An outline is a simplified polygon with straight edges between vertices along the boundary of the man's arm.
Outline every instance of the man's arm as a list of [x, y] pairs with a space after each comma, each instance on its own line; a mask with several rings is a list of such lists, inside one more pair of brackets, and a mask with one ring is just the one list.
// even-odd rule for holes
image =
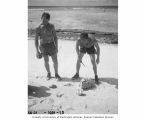
[[99, 63], [100, 53], [100, 48], [97, 41], [95, 43], [96, 50], [97, 60], [96, 58], [97, 65]]
[[57, 51], [58, 53], [58, 39], [56, 33], [56, 31], [54, 25], [52, 25], [53, 32], [54, 40], [55, 46], [56, 44]]
[[39, 37], [38, 33], [38, 29], [36, 29], [35, 40], [35, 44], [36, 52], [39, 53], [38, 44]]
[[76, 50], [78, 56], [79, 54], [79, 39], [76, 43]]

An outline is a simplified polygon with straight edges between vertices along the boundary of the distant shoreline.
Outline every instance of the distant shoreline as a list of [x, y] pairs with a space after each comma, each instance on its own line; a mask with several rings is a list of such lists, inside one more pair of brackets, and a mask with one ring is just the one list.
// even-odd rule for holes
[[113, 8], [118, 8], [118, 6], [28, 6], [29, 9], [38, 8], [38, 9], [41, 8], [110, 8], [108, 9]]
[[[74, 41], [79, 39], [79, 37], [80, 33], [84, 32], [90, 34], [95, 34], [95, 38], [99, 41], [97, 42], [103, 43], [114, 44], [118, 44], [118, 33], [110, 32], [104, 32], [89, 30], [73, 29], [56, 29], [57, 36], [59, 39], [70, 40]], [[28, 29], [28, 37], [33, 38], [34, 38], [35, 34], [35, 29]]]

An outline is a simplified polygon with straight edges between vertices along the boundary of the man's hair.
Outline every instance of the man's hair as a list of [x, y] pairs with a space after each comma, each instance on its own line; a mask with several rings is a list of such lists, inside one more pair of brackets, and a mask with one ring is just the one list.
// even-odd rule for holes
[[84, 38], [88, 38], [88, 33], [82, 33], [81, 32], [80, 37]]
[[50, 14], [45, 12], [44, 12], [41, 17], [41, 20], [45, 15], [46, 19], [50, 20]]

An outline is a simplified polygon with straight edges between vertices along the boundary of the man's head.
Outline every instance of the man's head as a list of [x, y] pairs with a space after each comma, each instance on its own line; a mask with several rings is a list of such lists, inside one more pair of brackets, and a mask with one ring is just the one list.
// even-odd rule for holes
[[86, 33], [81, 33], [80, 36], [81, 39], [87, 39], [88, 38], [88, 34]]
[[93, 40], [97, 39], [95, 37], [95, 35], [97, 34], [93, 33], [91, 33], [87, 36]]
[[43, 23], [48, 23], [48, 22], [50, 19], [50, 14], [45, 12], [44, 12], [41, 17]]

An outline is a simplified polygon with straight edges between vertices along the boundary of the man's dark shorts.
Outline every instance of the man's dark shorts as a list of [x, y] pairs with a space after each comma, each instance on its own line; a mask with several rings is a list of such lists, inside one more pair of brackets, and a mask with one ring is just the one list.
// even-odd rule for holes
[[80, 50], [80, 52], [85, 54], [87, 52], [89, 54], [95, 54], [96, 52], [95, 48], [93, 47], [95, 46], [91, 46], [90, 48], [81, 47]]
[[42, 55], [47, 55], [51, 56], [55, 54], [56, 54], [56, 47], [54, 43], [55, 42], [50, 42], [52, 43], [47, 43], [40, 45], [40, 50]]

